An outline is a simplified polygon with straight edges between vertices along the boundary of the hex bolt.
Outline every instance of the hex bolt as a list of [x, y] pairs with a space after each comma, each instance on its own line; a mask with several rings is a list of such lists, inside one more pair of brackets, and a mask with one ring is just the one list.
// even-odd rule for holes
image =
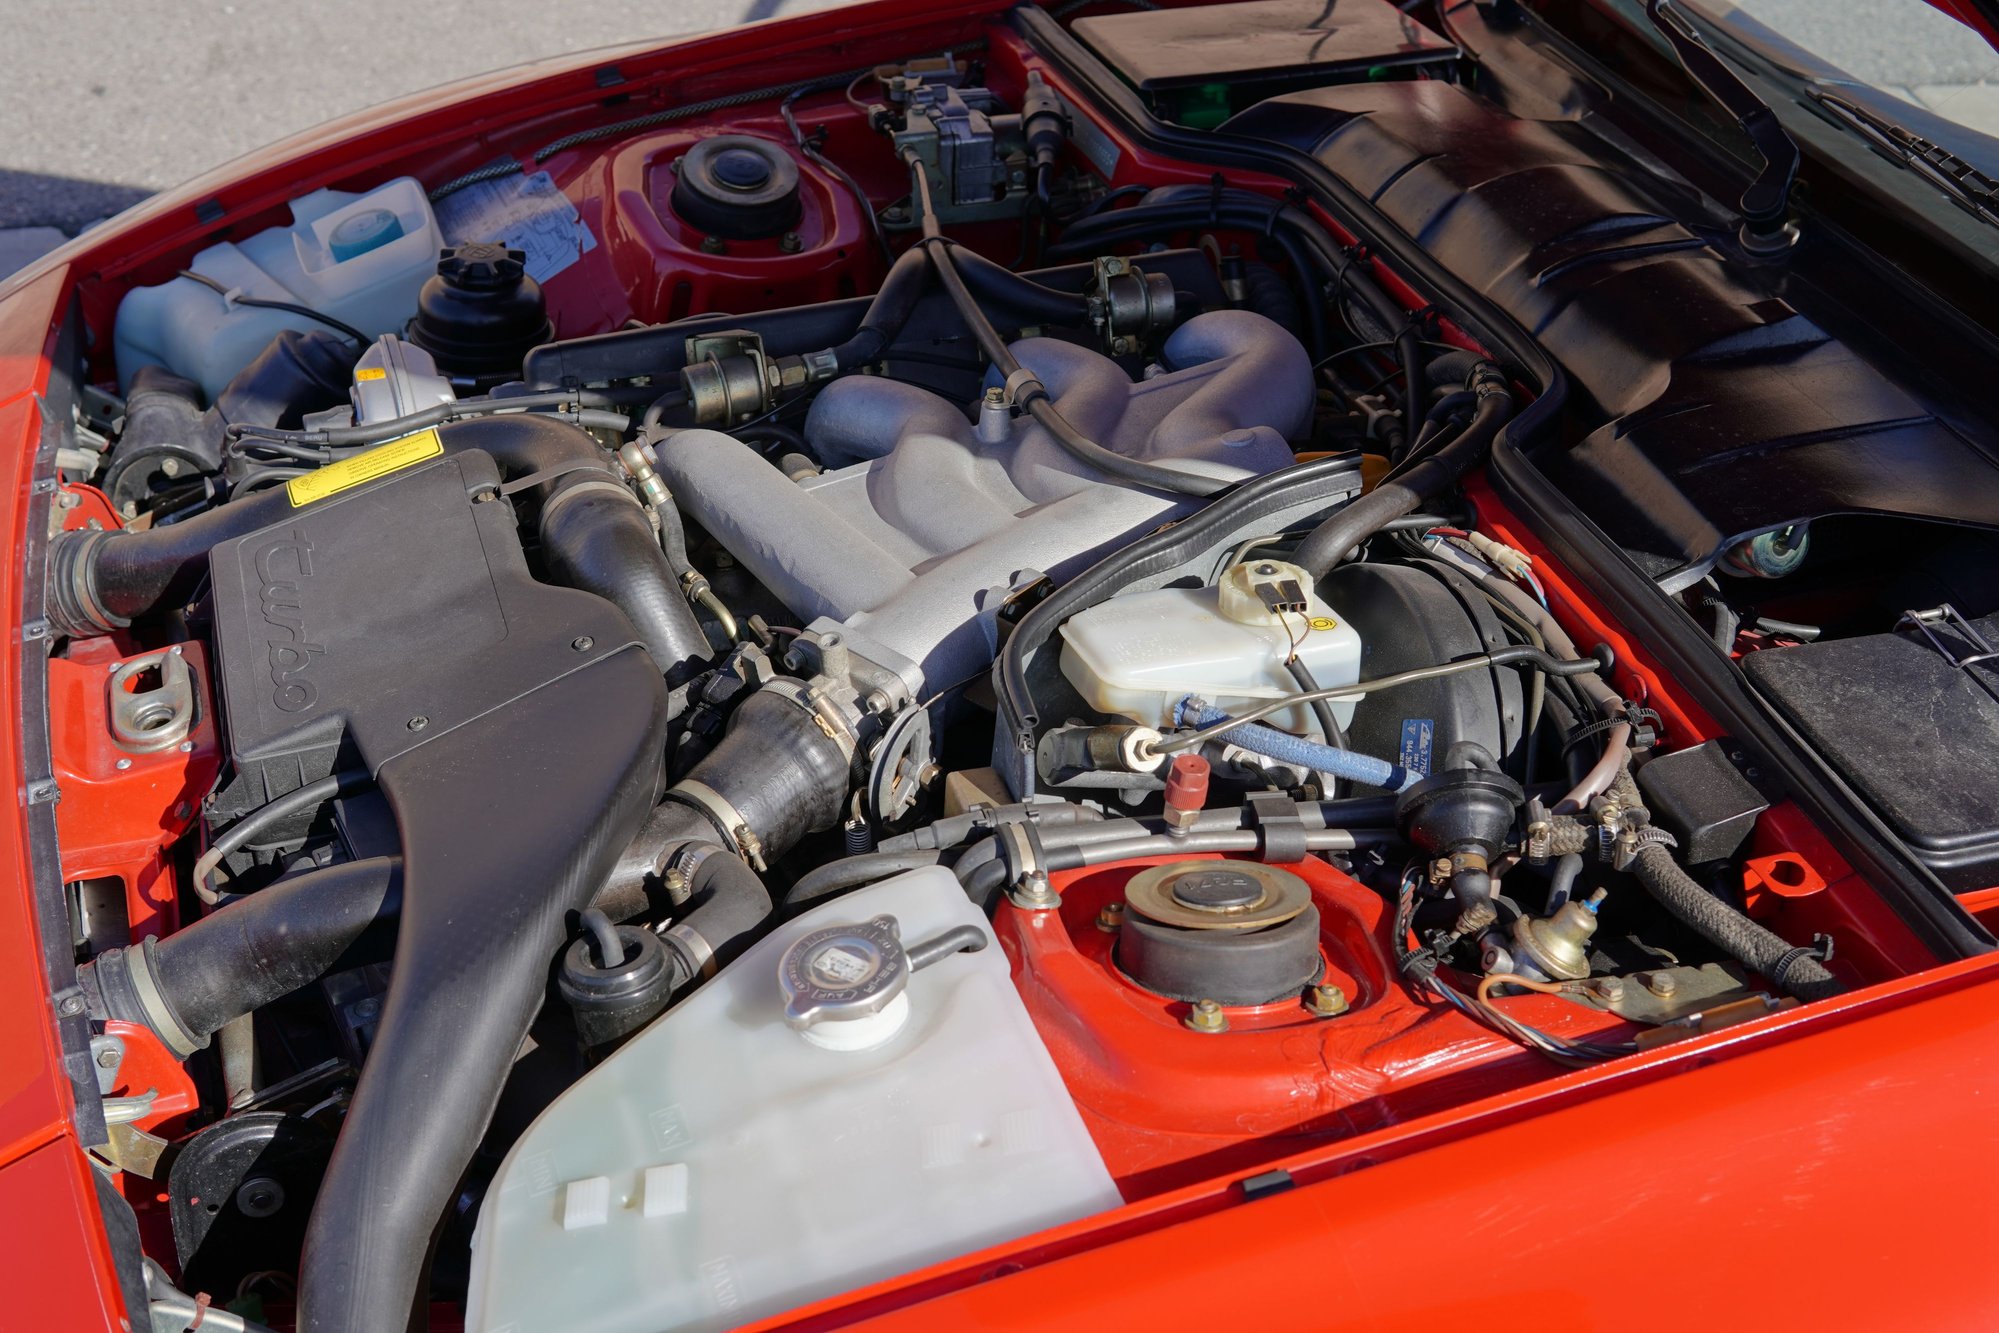
[[1221, 1006], [1213, 999], [1202, 999], [1195, 1003], [1183, 1021], [1188, 1028], [1198, 1033], [1211, 1034], [1226, 1032], [1229, 1026], [1228, 1019]]
[[1677, 989], [1677, 981], [1670, 972], [1654, 972], [1649, 975], [1646, 983], [1649, 990], [1656, 996], [1665, 997], [1673, 995]]
[[1594, 983], [1594, 988], [1601, 997], [1607, 1001], [1615, 1002], [1623, 996], [1624, 990], [1624, 982], [1618, 977], [1604, 977]]
[[1119, 932], [1125, 919], [1126, 905], [1122, 902], [1113, 902], [1105, 904], [1096, 917], [1096, 927], [1101, 931], [1114, 934]]
[[1336, 984], [1325, 983], [1313, 986], [1306, 997], [1307, 1007], [1315, 1015], [1321, 1017], [1333, 1017], [1347, 1012], [1350, 1006], [1348, 998], [1342, 987]]
[[703, 238], [700, 248], [703, 253], [714, 255], [726, 253], [727, 247], [726, 243], [722, 238], [711, 235]]
[[116, 1068], [120, 1062], [120, 1055], [116, 1048], [108, 1046], [98, 1052], [96, 1059], [97, 1066], [108, 1070]]
[[171, 478], [177, 477], [181, 470], [181, 464], [179, 460], [172, 457], [167, 457], [161, 461], [161, 471], [166, 477]]
[[798, 253], [802, 248], [802, 240], [796, 232], [785, 232], [780, 239], [780, 248], [783, 253]]
[[1011, 900], [1016, 906], [1025, 910], [1038, 911], [1059, 909], [1062, 897], [1054, 891], [1045, 874], [1037, 872], [1026, 876], [1011, 895]]

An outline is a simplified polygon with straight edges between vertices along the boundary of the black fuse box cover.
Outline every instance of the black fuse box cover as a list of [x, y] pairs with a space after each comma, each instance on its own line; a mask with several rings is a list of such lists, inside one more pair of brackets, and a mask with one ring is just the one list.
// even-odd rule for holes
[[1072, 31], [1151, 102], [1158, 113], [1198, 128], [1211, 128], [1228, 114], [1280, 93], [1339, 83], [1364, 82], [1430, 67], [1442, 74], [1459, 56], [1457, 48], [1385, 0], [1253, 0], [1249, 3], [1212, 5], [1082, 18]]
[[[1744, 671], [1841, 775], [1874, 806], [1918, 857], [1959, 893], [1999, 882], [1999, 701], [1986, 687], [1999, 688], [1999, 661], [1963, 668], [1954, 665], [1917, 629], [1760, 651], [1743, 659]], [[1960, 659], [1982, 650], [1947, 625], [1933, 627]], [[1999, 616], [1970, 622], [1972, 630], [1987, 643], [1999, 643]]]
[[210, 556], [218, 691], [234, 776], [208, 808], [211, 819], [224, 820], [345, 767], [378, 771], [389, 760], [636, 641], [629, 623], [610, 603], [592, 594], [537, 582], [528, 569], [511, 504], [496, 498], [499, 472], [488, 454], [466, 450], [296, 509], [289, 519], [216, 546]]
[[1637, 769], [1636, 779], [1654, 823], [1676, 837], [1680, 858], [1691, 864], [1703, 864], [1731, 857], [1745, 842], [1768, 803], [1754, 785], [1731, 763], [1718, 742], [1712, 741], [1658, 756]]

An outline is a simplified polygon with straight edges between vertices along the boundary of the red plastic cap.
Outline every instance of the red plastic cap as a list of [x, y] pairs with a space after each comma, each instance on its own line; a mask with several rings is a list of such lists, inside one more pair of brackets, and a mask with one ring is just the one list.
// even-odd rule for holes
[[1164, 800], [1168, 809], [1183, 811], [1199, 810], [1204, 807], [1208, 792], [1211, 768], [1207, 760], [1196, 754], [1180, 754], [1173, 759], [1167, 776]]

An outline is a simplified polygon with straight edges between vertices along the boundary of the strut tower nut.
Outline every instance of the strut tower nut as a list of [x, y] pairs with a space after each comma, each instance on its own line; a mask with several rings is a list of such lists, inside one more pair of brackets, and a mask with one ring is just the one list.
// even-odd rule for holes
[[1306, 996], [1306, 1005], [1312, 1014], [1322, 1017], [1330, 1017], [1345, 1013], [1349, 1007], [1348, 997], [1342, 988], [1335, 984], [1326, 983], [1313, 986]]
[[1199, 1033], [1211, 1034], [1227, 1032], [1229, 1026], [1228, 1019], [1221, 1006], [1213, 999], [1202, 999], [1194, 1004], [1183, 1021], [1188, 1028]]

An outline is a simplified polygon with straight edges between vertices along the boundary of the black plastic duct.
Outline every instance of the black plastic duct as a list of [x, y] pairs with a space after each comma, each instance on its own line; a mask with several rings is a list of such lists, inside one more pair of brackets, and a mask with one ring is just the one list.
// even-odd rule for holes
[[[540, 536], [554, 573], [563, 583], [605, 596], [625, 612], [664, 673], [707, 657], [709, 648], [644, 514], [603, 452], [584, 431], [539, 415], [515, 414], [467, 419], [436, 429], [446, 456], [476, 449], [492, 456], [504, 478], [515, 480], [545, 474], [550, 479], [527, 490], [540, 505]], [[283, 521], [298, 511], [287, 488], [279, 488], [240, 499], [178, 524], [142, 531], [82, 531], [60, 535], [50, 544], [50, 614], [59, 632], [75, 637], [101, 634], [178, 605], [193, 594], [207, 570], [207, 553], [220, 543]]]
[[300, 1329], [359, 1333], [402, 1328], [416, 1297], [431, 1233], [485, 1131], [517, 1050], [543, 997], [548, 965], [565, 937], [566, 920], [585, 905], [652, 803], [664, 742], [667, 704], [662, 680], [643, 657], [626, 651], [549, 684], [515, 704], [396, 757], [376, 775], [402, 831], [406, 888], [393, 977], [377, 1034], [313, 1213], [301, 1275]]

